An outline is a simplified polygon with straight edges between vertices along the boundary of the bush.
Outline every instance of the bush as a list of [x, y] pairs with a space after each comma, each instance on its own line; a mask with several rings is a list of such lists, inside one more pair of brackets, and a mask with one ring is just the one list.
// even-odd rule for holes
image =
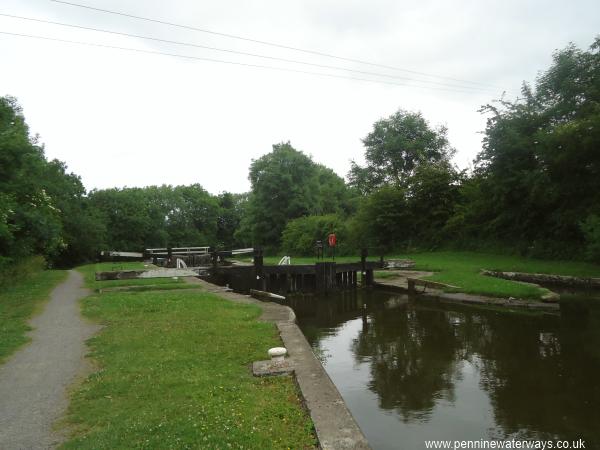
[[594, 214], [592, 214], [587, 217], [585, 221], [581, 223], [581, 228], [584, 234], [586, 243], [585, 254], [586, 259], [593, 262], [600, 262], [600, 217]]
[[412, 217], [406, 201], [406, 195], [405, 190], [391, 186], [384, 186], [363, 199], [351, 226], [353, 239], [357, 246], [375, 248], [379, 251], [388, 252], [405, 248], [411, 244], [412, 226]]
[[322, 241], [325, 249], [327, 248], [327, 237], [332, 231], [337, 235], [337, 241], [336, 254], [342, 255], [350, 253], [354, 250], [354, 246], [349, 242], [346, 221], [338, 215], [332, 214], [331, 215], [315, 216], [307, 216], [288, 221], [282, 235], [282, 250], [286, 255], [301, 256], [310, 256], [315, 254], [315, 243], [318, 239]]
[[0, 257], [0, 288], [13, 284], [17, 281], [28, 277], [33, 273], [43, 271], [46, 267], [46, 262], [44, 258], [40, 256], [34, 256], [32, 257], [28, 257], [15, 262], [8, 258]]

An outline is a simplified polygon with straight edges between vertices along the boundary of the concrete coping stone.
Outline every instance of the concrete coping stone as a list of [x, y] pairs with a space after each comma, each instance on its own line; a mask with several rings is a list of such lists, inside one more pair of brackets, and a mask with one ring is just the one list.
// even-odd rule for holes
[[294, 373], [294, 363], [289, 359], [284, 360], [276, 360], [278, 361], [271, 360], [255, 361], [252, 365], [252, 369], [253, 375], [258, 377], [269, 376], [290, 375]]

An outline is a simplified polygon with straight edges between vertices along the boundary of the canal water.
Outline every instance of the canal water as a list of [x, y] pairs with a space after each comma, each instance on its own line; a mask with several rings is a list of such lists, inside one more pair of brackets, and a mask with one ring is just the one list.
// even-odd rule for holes
[[405, 296], [373, 290], [367, 290], [326, 297], [300, 296], [285, 300], [296, 312], [300, 327], [374, 449], [422, 449], [426, 440], [575, 440], [584, 439], [587, 448], [600, 448], [600, 299], [572, 297], [564, 304], [560, 315], [539, 315], [499, 312], [426, 300], [410, 300]]

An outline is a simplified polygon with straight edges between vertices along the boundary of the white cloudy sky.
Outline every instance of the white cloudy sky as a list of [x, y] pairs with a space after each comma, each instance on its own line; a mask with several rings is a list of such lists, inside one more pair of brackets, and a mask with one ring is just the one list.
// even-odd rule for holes
[[[28, 21], [0, 16], [0, 31], [34, 35], [115, 46], [390, 81], [411, 87], [253, 68], [195, 60], [68, 44], [0, 34], [0, 95], [17, 96], [33, 133], [39, 133], [48, 157], [64, 160], [70, 169], [81, 176], [86, 188], [200, 183], [212, 193], [248, 190], [247, 172], [252, 159], [269, 152], [273, 143], [290, 140], [293, 146], [345, 176], [351, 159], [362, 161], [363, 149], [361, 141], [376, 120], [390, 115], [399, 108], [421, 111], [433, 125], [446, 124], [451, 142], [457, 148], [456, 165], [466, 168], [479, 150], [485, 118], [476, 110], [505, 91], [516, 96], [523, 80], [531, 80], [550, 64], [552, 51], [573, 42], [586, 49], [600, 31], [600, 3], [596, 0], [464, 0], [458, 1], [436, 0], [300, 0], [210, 1], [174, 0], [69, 0], [80, 4], [357, 59], [430, 74], [485, 83], [490, 90], [457, 92], [417, 87], [415, 82], [299, 65]], [[260, 54], [456, 85], [461, 83], [321, 57], [195, 31], [131, 19], [44, 0], [0, 0], [0, 13], [53, 21]]]

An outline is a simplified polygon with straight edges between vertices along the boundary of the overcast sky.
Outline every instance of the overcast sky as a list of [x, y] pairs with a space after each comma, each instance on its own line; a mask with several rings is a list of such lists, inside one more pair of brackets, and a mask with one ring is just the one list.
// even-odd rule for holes
[[[44, 0], [0, 0], [0, 13], [121, 32], [381, 74], [388, 77], [309, 66], [27, 21], [0, 16], [0, 31], [223, 60], [397, 83], [388, 84], [273, 70], [151, 54], [92, 47], [0, 34], [0, 95], [17, 96], [33, 134], [38, 133], [49, 158], [59, 158], [81, 177], [87, 189], [112, 187], [199, 183], [213, 194], [224, 191], [241, 192], [249, 190], [248, 171], [251, 160], [271, 151], [271, 145], [285, 140], [345, 177], [351, 160], [364, 161], [362, 141], [376, 120], [393, 114], [398, 108], [421, 112], [432, 125], [447, 125], [451, 143], [457, 150], [455, 164], [464, 169], [480, 150], [485, 118], [476, 110], [507, 91], [510, 99], [518, 94], [522, 80], [533, 81], [537, 73], [550, 65], [552, 52], [572, 42], [586, 50], [600, 31], [600, 2], [594, 0], [555, 1], [497, 0], [448, 1], [444, 0], [335, 0], [224, 0], [214, 1], [170, 0], [69, 0], [84, 5], [295, 47], [438, 76], [432, 77], [313, 55], [207, 33], [128, 18]], [[450, 78], [481, 83], [467, 84]]]

